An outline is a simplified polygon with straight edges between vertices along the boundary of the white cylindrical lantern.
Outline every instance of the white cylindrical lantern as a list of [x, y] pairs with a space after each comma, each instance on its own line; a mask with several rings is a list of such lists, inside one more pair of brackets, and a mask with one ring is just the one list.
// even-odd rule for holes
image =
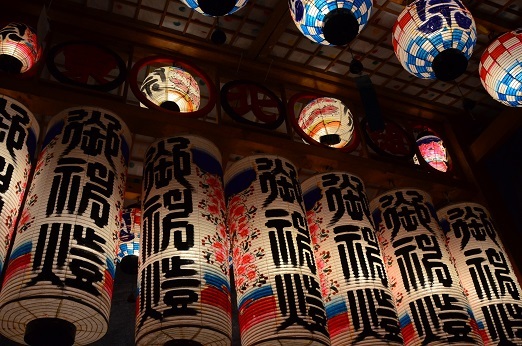
[[0, 70], [9, 73], [23, 73], [31, 69], [41, 56], [41, 47], [34, 32], [27, 25], [20, 23], [11, 23], [0, 30]]
[[269, 155], [257, 155], [244, 158], [233, 165], [225, 172], [225, 188], [228, 204], [227, 222], [232, 239], [232, 255], [235, 285], [238, 303], [240, 332], [243, 346], [258, 345], [330, 345], [326, 325], [326, 315], [322, 301], [318, 276], [306, 220], [306, 215], [296, 169], [292, 163], [281, 157]]
[[356, 176], [341, 171], [317, 175], [303, 182], [302, 187], [309, 228], [320, 280], [323, 299], [325, 304], [331, 341], [331, 346], [364, 345], [399, 345], [403, 344], [396, 310], [376, 234], [372, 222], [363, 182]]
[[119, 227], [119, 216], [124, 197], [125, 181], [131, 136], [125, 124], [115, 115], [103, 109], [85, 106], [64, 110], [51, 120], [36, 167], [14, 243], [0, 296], [0, 329], [4, 335], [17, 342], [33, 344], [40, 342], [54, 345], [89, 344], [101, 338], [107, 332], [114, 276], [114, 256], [115, 240]]
[[226, 211], [222, 179], [221, 153], [212, 142], [200, 137], [188, 135], [158, 140], [149, 147], [146, 156], [142, 194], [142, 232], [140, 246], [140, 259], [136, 327], [136, 345], [230, 345], [232, 336], [229, 266], [230, 243], [225, 221]]
[[442, 208], [437, 212], [442, 229], [445, 234], [449, 250], [469, 301], [481, 335], [485, 345], [517, 345], [522, 344], [522, 312], [521, 289], [500, 238], [495, 229], [488, 211], [481, 205], [474, 203], [459, 203]]
[[26, 107], [10, 97], [0, 95], [0, 217], [2, 221], [0, 227], [0, 268], [0, 273], [6, 262], [6, 255], [13, 236], [15, 226], [25, 194], [26, 188], [35, 154], [39, 132], [39, 126], [34, 116]]
[[395, 299], [405, 345], [445, 345], [449, 344], [470, 345], [482, 345], [469, 304], [460, 285], [458, 275], [452, 263], [441, 232], [439, 228], [434, 208], [429, 195], [421, 190], [413, 189], [396, 189], [381, 195], [372, 200], [370, 205], [388, 273], [391, 288]]
[[116, 253], [115, 262], [119, 263], [119, 266], [123, 272], [130, 274], [137, 274], [138, 265], [139, 247], [141, 231], [141, 206], [129, 206], [122, 211], [120, 226], [120, 229], [118, 233], [116, 244]]

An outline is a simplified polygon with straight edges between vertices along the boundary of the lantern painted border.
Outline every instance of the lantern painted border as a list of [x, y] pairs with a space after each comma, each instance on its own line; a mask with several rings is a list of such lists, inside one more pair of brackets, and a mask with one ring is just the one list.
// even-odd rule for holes
[[[262, 84], [247, 80], [236, 80], [225, 83], [221, 89], [220, 96], [221, 106], [230, 117], [234, 120], [240, 123], [249, 125], [265, 129], [274, 130], [276, 129], [284, 123], [286, 116], [285, 108], [283, 103], [279, 97], [273, 92]], [[243, 84], [252, 84], [260, 89], [268, 96], [272, 99], [277, 100], [277, 107], [279, 111], [279, 115], [276, 121], [268, 123], [266, 122], [261, 124], [255, 123], [242, 117], [242, 116], [237, 115], [233, 108], [229, 104], [226, 98], [226, 93], [232, 88]]]
[[[75, 40], [60, 43], [52, 47], [47, 54], [46, 65], [51, 75], [61, 83], [68, 84], [94, 90], [105, 91], [110, 91], [121, 85], [127, 79], [127, 66], [123, 59], [115, 52], [105, 46], [91, 41]], [[79, 45], [92, 46], [101, 50], [111, 55], [118, 66], [120, 73], [115, 79], [105, 84], [93, 85], [78, 82], [69, 78], [58, 69], [54, 60], [64, 47], [72, 45]]]
[[[358, 133], [357, 126], [354, 127], [353, 136], [350, 142], [345, 146], [341, 148], [333, 148], [327, 145], [318, 142], [312, 138], [302, 130], [298, 123], [294, 109], [295, 104], [299, 101], [306, 99], [312, 99], [324, 97], [331, 97], [313, 93], [297, 93], [290, 98], [287, 103], [287, 117], [292, 125], [293, 128], [306, 143], [317, 146], [336, 150], [344, 152], [351, 152], [355, 150], [359, 145], [360, 141]], [[355, 118], [352, 114], [352, 118], [354, 121], [354, 125], [355, 125]], [[336, 98], [334, 95], [332, 98]]]
[[[142, 59], [136, 62], [130, 71], [129, 76], [129, 81], [130, 87], [133, 93], [142, 104], [149, 108], [160, 112], [183, 117], [194, 118], [199, 118], [208, 114], [215, 106], [217, 98], [214, 84], [208, 75], [204, 71], [184, 60], [166, 56], [150, 56]], [[191, 72], [195, 72], [197, 77], [201, 78], [205, 83], [209, 91], [209, 99], [205, 107], [193, 112], [178, 112], [167, 110], [151, 102], [140, 90], [140, 88], [137, 83], [137, 77], [142, 68], [152, 63], [163, 63], [171, 65], [175, 65]]]
[[410, 134], [397, 122], [388, 118], [383, 119], [385, 123], [387, 122], [396, 125], [401, 131], [405, 138], [407, 138], [410, 145], [410, 152], [406, 155], [393, 155], [384, 151], [374, 144], [373, 140], [369, 136], [367, 130], [368, 122], [366, 116], [361, 122], [361, 128], [366, 140], [366, 144], [379, 155], [384, 157], [407, 161], [412, 159], [416, 152], [416, 144], [414, 140]]

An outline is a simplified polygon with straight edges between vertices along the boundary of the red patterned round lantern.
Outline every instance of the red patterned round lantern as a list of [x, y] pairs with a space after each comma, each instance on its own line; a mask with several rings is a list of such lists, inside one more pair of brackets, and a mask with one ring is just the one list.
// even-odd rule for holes
[[115, 260], [123, 272], [130, 274], [137, 274], [138, 270], [138, 265], [139, 247], [141, 231], [141, 206], [129, 206], [122, 211], [120, 229], [117, 236], [116, 247], [116, 255]]
[[41, 49], [36, 36], [32, 29], [26, 25], [21, 23], [11, 23], [0, 30], [0, 70], [9, 73], [23, 73], [32, 68], [39, 59], [41, 55]]

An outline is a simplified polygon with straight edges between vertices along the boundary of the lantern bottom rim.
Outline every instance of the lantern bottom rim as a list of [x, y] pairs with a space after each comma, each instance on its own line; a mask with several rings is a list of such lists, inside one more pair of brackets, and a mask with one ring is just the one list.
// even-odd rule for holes
[[74, 344], [76, 332], [76, 327], [72, 322], [57, 318], [38, 318], [28, 323], [26, 327], [26, 331], [24, 336], [24, 340], [28, 345], [35, 346], [70, 346]]
[[323, 33], [326, 40], [331, 44], [340, 46], [345, 45], [352, 41], [356, 37], [359, 32], [359, 24], [353, 13], [349, 10], [343, 8], [339, 8], [330, 12], [325, 16], [323, 28]]
[[204, 346], [200, 343], [192, 340], [183, 339], [180, 339], [176, 340], [171, 340], [165, 343], [164, 346]]
[[123, 273], [131, 275], [136, 275], [138, 272], [138, 256], [134, 255], [127, 255], [121, 259], [121, 262], [119, 263], [119, 267]]
[[451, 81], [457, 78], [465, 72], [468, 64], [468, 60], [463, 52], [459, 50], [454, 48], [450, 48], [443, 51], [438, 54], [434, 59], [432, 65], [433, 70], [436, 78], [441, 81]]
[[180, 112], [180, 108], [178, 104], [176, 102], [172, 101], [165, 101], [160, 104], [160, 107], [171, 111]]
[[223, 0], [219, 1], [213, 0], [199, 0], [199, 6], [204, 13], [208, 15], [217, 17], [218, 16], [223, 16], [229, 14], [233, 10], [237, 0]]
[[320, 143], [326, 145], [335, 145], [340, 143], [341, 141], [341, 137], [337, 134], [327, 134], [320, 137]]
[[13, 56], [6, 54], [0, 54], [0, 71], [11, 74], [17, 74], [21, 73], [22, 68], [23, 64], [20, 60]]

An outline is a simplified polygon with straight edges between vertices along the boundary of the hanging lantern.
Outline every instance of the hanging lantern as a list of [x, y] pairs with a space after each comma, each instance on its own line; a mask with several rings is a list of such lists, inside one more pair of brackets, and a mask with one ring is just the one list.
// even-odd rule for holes
[[160, 67], [149, 73], [143, 82], [140, 89], [152, 103], [168, 110], [179, 112], [193, 112], [199, 109], [200, 101], [200, 90], [198, 84], [191, 74], [181, 68], [170, 66]]
[[370, 16], [373, 4], [372, 0], [342, 0], [338, 1], [334, 0], [289, 0], [290, 13], [297, 27], [306, 37], [314, 42], [326, 45], [345, 45], [351, 42], [366, 25]]
[[482, 84], [488, 93], [496, 100], [508, 106], [515, 107], [522, 107], [522, 28], [502, 35], [492, 42], [482, 55], [479, 67], [479, 71]]
[[450, 258], [430, 197], [425, 192], [414, 189], [398, 189], [386, 193], [375, 198], [370, 204], [384, 258], [387, 268], [391, 288], [396, 304], [405, 345], [448, 344], [471, 345], [482, 345], [481, 340], [467, 300], [460, 285], [459, 278]]
[[14, 229], [19, 215], [21, 205], [23, 201], [28, 180], [36, 150], [37, 141], [39, 132], [39, 126], [34, 116], [26, 107], [9, 97], [0, 94], [0, 216], [2, 221], [0, 225], [0, 237], [2, 244], [0, 248], [0, 274], [6, 261], [6, 255], [14, 233]]
[[451, 81], [463, 74], [467, 67], [468, 61], [471, 56], [477, 38], [475, 23], [471, 14], [464, 6], [460, 0], [449, 0], [445, 1], [433, 0], [417, 0], [405, 8], [398, 18], [393, 28], [392, 42], [396, 56], [406, 70], [417, 77], [425, 79], [437, 79], [443, 81]]
[[217, 17], [231, 14], [237, 11], [245, 6], [248, 0], [218, 0], [220, 1], [212, 0], [180, 0], [189, 7], [204, 15]]
[[485, 345], [517, 345], [522, 344], [522, 306], [521, 295], [522, 291], [499, 236], [494, 227], [488, 211], [481, 205], [474, 203], [459, 203], [442, 208], [437, 212], [442, 229], [445, 233], [447, 244], [478, 326], [480, 334]]
[[36, 166], [6, 271], [0, 298], [0, 332], [14, 341], [34, 345], [56, 345], [89, 344], [101, 338], [107, 331], [115, 269], [113, 264], [115, 243], [125, 186], [125, 180], [131, 136], [125, 124], [116, 116], [102, 109], [83, 106], [65, 110], [51, 119]]
[[322, 97], [313, 100], [306, 105], [300, 113], [298, 120], [298, 125], [304, 132], [304, 133], [315, 141], [333, 148], [342, 148], [352, 141], [354, 134], [354, 123], [352, 115], [349, 109], [338, 99], [326, 97]]
[[[420, 134], [419, 135], [416, 141], [419, 151], [423, 159], [432, 167], [439, 171], [444, 172], [448, 171], [448, 159], [446, 149], [443, 142], [441, 138], [428, 131]], [[415, 154], [414, 160], [416, 164], [420, 164], [417, 157]]]
[[332, 172], [315, 176], [303, 182], [302, 186], [309, 228], [320, 280], [322, 295], [325, 305], [330, 336], [332, 346], [361, 345], [374, 345], [382, 343], [388, 345], [403, 345], [397, 314], [376, 234], [371, 219], [363, 182], [359, 177], [343, 172]]
[[287, 160], [278, 156], [264, 155], [257, 155], [244, 158], [230, 167], [225, 174], [225, 190], [228, 202], [228, 225], [232, 240], [232, 255], [235, 285], [238, 302], [239, 324], [242, 345], [282, 345], [286, 343], [296, 345], [330, 345], [326, 325], [326, 318], [306, 217], [301, 190], [295, 167]]
[[181, 136], [158, 140], [149, 147], [146, 155], [142, 195], [142, 227], [140, 263], [138, 278], [138, 291], [136, 329], [136, 345], [230, 345], [232, 336], [231, 307], [229, 272], [230, 243], [225, 221], [226, 209], [222, 181], [221, 155], [217, 147], [208, 140], [195, 136]]
[[34, 32], [27, 25], [20, 23], [11, 23], [0, 30], [0, 71], [16, 74], [25, 72], [32, 68], [39, 59], [41, 55], [41, 48]]
[[123, 272], [129, 274], [137, 274], [138, 270], [138, 265], [139, 247], [141, 228], [141, 208], [138, 206], [129, 206], [122, 211], [120, 229], [118, 233], [116, 256], [116, 261]]

